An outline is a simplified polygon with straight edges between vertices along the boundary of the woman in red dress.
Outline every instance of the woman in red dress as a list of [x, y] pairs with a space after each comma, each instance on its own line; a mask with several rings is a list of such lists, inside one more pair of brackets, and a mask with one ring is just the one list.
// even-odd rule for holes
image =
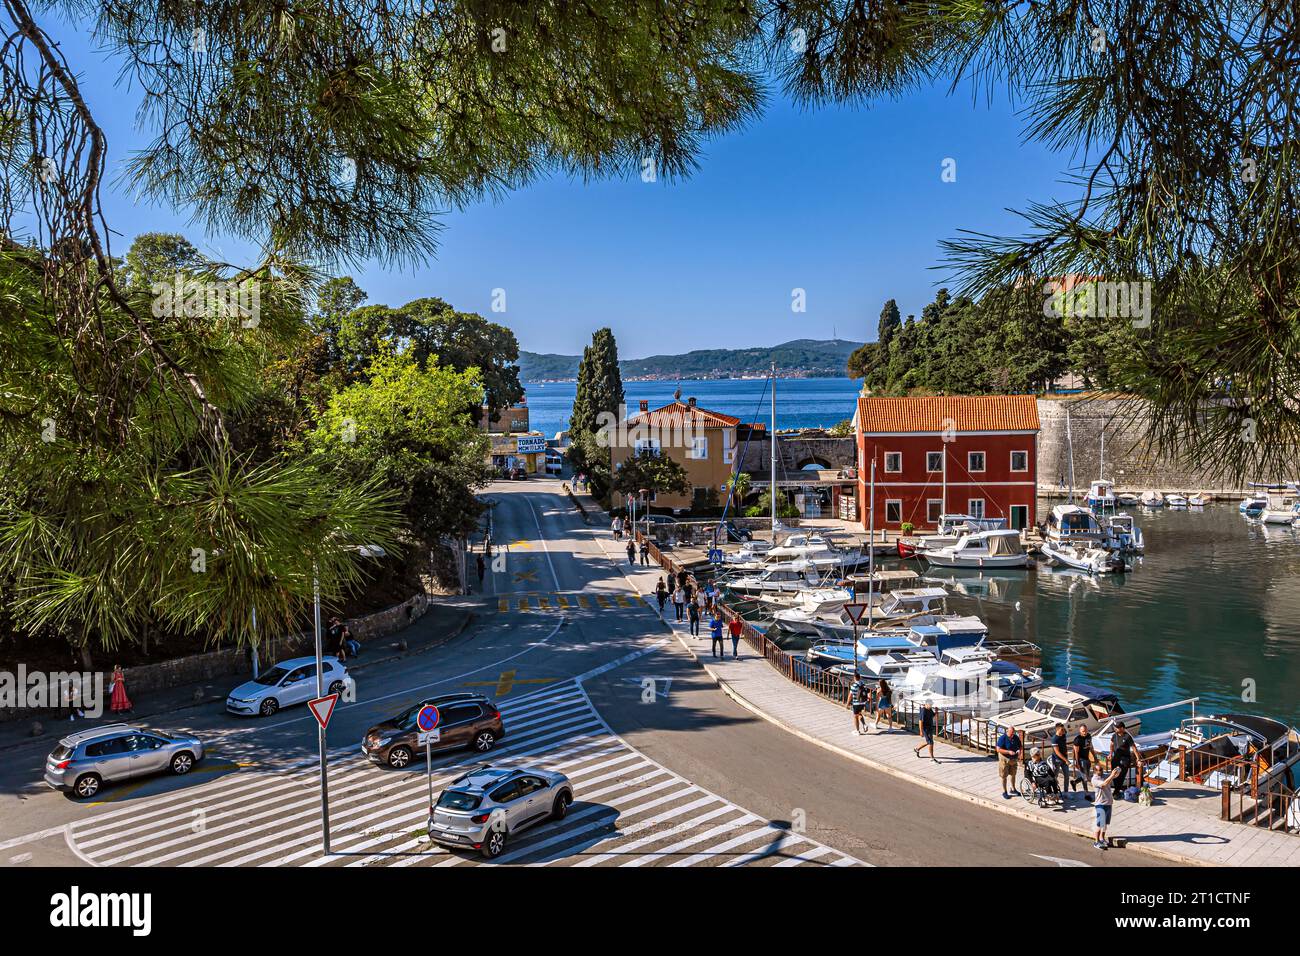
[[111, 712], [128, 712], [134, 709], [127, 695], [123, 671], [120, 665], [115, 665], [110, 692], [111, 696], [110, 707]]

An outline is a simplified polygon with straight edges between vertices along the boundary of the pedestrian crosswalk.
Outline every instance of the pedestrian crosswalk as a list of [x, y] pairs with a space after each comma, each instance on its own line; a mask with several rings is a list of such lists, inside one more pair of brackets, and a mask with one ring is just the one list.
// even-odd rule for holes
[[496, 608], [500, 613], [515, 612], [594, 611], [637, 608], [648, 606], [648, 602], [635, 595], [614, 593], [570, 592], [526, 592], [496, 596]]
[[[458, 751], [434, 759], [435, 793], [468, 767], [484, 762], [533, 766], [563, 772], [573, 781], [575, 800], [566, 819], [544, 823], [517, 835], [493, 864], [541, 866], [847, 866], [861, 863], [776, 821], [767, 820], [701, 788], [649, 759], [614, 733], [595, 710], [581, 685], [570, 681], [501, 704], [507, 734], [488, 758]], [[275, 772], [247, 770], [194, 785], [175, 793], [107, 811], [70, 827], [69, 840], [79, 856], [97, 865], [252, 866], [472, 866], [489, 862], [478, 856], [433, 847], [423, 836], [428, 812], [424, 769], [397, 771], [369, 764], [356, 745], [332, 751], [330, 765], [331, 856], [321, 853], [319, 782], [314, 761], [305, 760]]]

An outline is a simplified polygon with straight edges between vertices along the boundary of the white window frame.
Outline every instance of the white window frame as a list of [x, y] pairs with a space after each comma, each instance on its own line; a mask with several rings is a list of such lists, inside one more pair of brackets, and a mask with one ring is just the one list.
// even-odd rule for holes
[[723, 464], [733, 464], [735, 460], [736, 446], [736, 441], [734, 432], [725, 432], [723, 438]]
[[708, 453], [708, 435], [697, 435], [691, 437], [691, 445], [686, 456], [688, 459], [697, 460], [707, 460], [709, 456]]
[[[926, 467], [927, 473], [935, 474], [943, 472], [943, 451], [926, 451]], [[938, 455], [940, 459], [938, 467], [930, 467], [931, 456]]]
[[[903, 469], [903, 460], [901, 451], [886, 451], [884, 454], [884, 472], [893, 474], [902, 473]], [[891, 457], [897, 460], [897, 468], [891, 468], [890, 466]]]
[[[1029, 470], [1029, 454], [1028, 450], [1014, 450], [1010, 452], [1009, 461], [1009, 470], [1013, 473], [1027, 473]], [[1018, 454], [1024, 455], [1024, 468], [1015, 468], [1015, 456]]]
[[983, 497], [968, 499], [967, 514], [973, 517], [983, 519], [986, 515], [986, 511], [985, 506], [986, 502]]
[[636, 439], [634, 443], [634, 456], [640, 456], [644, 450], [649, 449], [657, 456], [662, 454], [662, 448], [660, 440], [656, 438], [647, 438], [643, 439]]
[[[970, 473], [984, 473], [987, 468], [987, 454], [983, 451], [967, 451], [967, 471]], [[983, 467], [977, 468], [972, 467], [971, 458], [974, 455], [980, 455]]]
[[943, 498], [938, 499], [927, 499], [927, 523], [933, 524], [937, 525], [943, 513]]
[[[902, 507], [903, 502], [902, 499], [886, 499], [885, 504], [885, 523], [897, 523], [901, 524], [903, 520]], [[891, 505], [897, 505], [898, 511], [898, 516], [896, 520], [889, 517], [889, 509]]]

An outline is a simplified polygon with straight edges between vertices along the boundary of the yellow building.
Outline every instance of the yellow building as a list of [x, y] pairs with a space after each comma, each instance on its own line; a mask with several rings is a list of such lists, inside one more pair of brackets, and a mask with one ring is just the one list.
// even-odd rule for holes
[[683, 465], [693, 489], [687, 495], [660, 493], [650, 501], [656, 507], [683, 509], [707, 501], [709, 489], [713, 489], [721, 500], [725, 500], [725, 489], [734, 469], [737, 450], [737, 429], [740, 419], [698, 407], [693, 396], [685, 402], [679, 400], [650, 411], [647, 401], [640, 401], [640, 412], [627, 418], [610, 438], [611, 468], [616, 471], [631, 457], [649, 447]]

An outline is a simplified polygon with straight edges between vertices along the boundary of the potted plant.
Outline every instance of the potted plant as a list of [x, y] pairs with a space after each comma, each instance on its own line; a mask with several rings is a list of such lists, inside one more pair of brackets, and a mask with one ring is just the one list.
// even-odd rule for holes
[[904, 536], [911, 535], [914, 530], [914, 524], [910, 522], [903, 522], [900, 528], [900, 534]]

